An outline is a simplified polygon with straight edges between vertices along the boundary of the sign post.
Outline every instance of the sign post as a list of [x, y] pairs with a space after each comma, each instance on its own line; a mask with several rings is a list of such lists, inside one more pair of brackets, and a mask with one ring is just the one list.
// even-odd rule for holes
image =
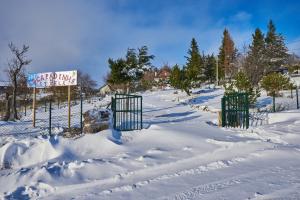
[[[75, 70], [71, 71], [51, 72], [41, 73], [29, 74], [27, 80], [27, 86], [33, 88], [33, 127], [35, 127], [36, 115], [36, 88], [45, 88], [61, 86], [68, 86], [68, 128], [72, 127], [71, 126], [71, 86], [73, 86], [77, 85], [77, 72], [78, 71]], [[46, 110], [46, 105], [45, 108]]]
[[37, 73], [33, 74], [29, 74], [27, 79], [27, 83], [28, 87], [45, 88], [59, 86], [66, 86], [77, 85], [77, 72], [76, 70], [74, 71], [69, 71], [53, 72]]
[[32, 107], [33, 111], [32, 110], [33, 113], [33, 127], [35, 127], [36, 115], [36, 89], [34, 86], [33, 91], [33, 109]]
[[71, 124], [71, 107], [70, 102], [71, 104], [70, 100], [71, 102], [71, 86], [68, 86], [68, 127], [70, 130]]

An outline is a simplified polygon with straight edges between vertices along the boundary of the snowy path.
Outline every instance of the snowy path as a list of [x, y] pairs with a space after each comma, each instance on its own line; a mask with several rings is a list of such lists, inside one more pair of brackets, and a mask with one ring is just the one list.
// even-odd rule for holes
[[[7, 198], [74, 199], [300, 199], [300, 135], [297, 131], [300, 127], [300, 112], [274, 114], [270, 124], [247, 130], [232, 130], [220, 128], [214, 125], [217, 118], [217, 113], [201, 111], [184, 103], [179, 103], [176, 98], [186, 98], [182, 94], [174, 95], [172, 91], [160, 91], [144, 93], [144, 120], [146, 129], [141, 131], [123, 132], [122, 133], [107, 131], [73, 140], [59, 138], [56, 142], [38, 138], [30, 141], [16, 140], [19, 146], [15, 147], [16, 141], [7, 147], [8, 143], [3, 146], [12, 149], [22, 147], [20, 151], [25, 151], [19, 156], [27, 158], [39, 155], [40, 159], [19, 159], [14, 168], [0, 171], [0, 178], [1, 190]], [[193, 101], [195, 105], [218, 108], [222, 91], [217, 90], [195, 96]], [[32, 153], [26, 155], [27, 151], [22, 149], [26, 145], [31, 147]], [[44, 151], [44, 157], [40, 155]]]
[[[257, 199], [265, 197], [271, 199], [285, 197], [289, 195], [300, 196], [300, 192], [296, 192], [300, 186], [300, 153], [297, 149], [289, 148], [259, 139], [238, 136], [233, 132], [225, 131], [216, 127], [208, 125], [211, 113], [197, 112], [189, 106], [172, 102], [170, 97], [161, 95], [145, 97], [145, 121], [149, 123], [149, 130], [144, 130], [142, 134], [168, 134], [167, 142], [171, 145], [176, 142], [182, 147], [181, 152], [187, 151], [191, 153], [184, 156], [172, 155], [179, 157], [172, 161], [121, 174], [115, 177], [90, 183], [63, 187], [57, 189], [55, 198], [62, 198], [71, 193], [70, 198], [81, 199], [176, 199]], [[195, 143], [189, 143], [183, 137], [181, 142], [177, 135], [183, 135], [187, 138], [192, 137]], [[279, 190], [287, 190], [282, 197]], [[292, 184], [295, 190], [288, 191]], [[152, 154], [160, 154], [163, 152], [157, 151]], [[167, 139], [162, 137], [164, 141]]]

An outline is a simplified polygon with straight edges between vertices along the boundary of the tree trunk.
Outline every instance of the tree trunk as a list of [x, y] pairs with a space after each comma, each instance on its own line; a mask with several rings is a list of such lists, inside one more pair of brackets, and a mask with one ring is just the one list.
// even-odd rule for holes
[[5, 107], [6, 105], [6, 109], [5, 116], [3, 118], [4, 121], [8, 121], [10, 117], [11, 102], [11, 100], [8, 92], [6, 92], [6, 97], [5, 102], [6, 100], [6, 104]]
[[184, 89], [184, 91], [188, 94], [186, 95], [190, 96], [190, 90], [188, 89]]
[[13, 94], [12, 99], [13, 97], [12, 102], [12, 109], [11, 118], [9, 119], [14, 120], [18, 119], [17, 110], [16, 100], [17, 94], [17, 80], [16, 75], [13, 80]]

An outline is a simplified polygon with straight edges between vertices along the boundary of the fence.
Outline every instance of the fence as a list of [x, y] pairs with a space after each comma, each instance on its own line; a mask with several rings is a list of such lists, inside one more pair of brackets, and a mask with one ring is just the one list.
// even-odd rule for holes
[[121, 94], [116, 94], [115, 97], [112, 97], [112, 105], [111, 105], [113, 113], [113, 126], [115, 130], [122, 131], [138, 130], [143, 128], [142, 107], [142, 96], [133, 95]]
[[249, 103], [248, 94], [244, 93], [232, 93], [234, 94], [229, 94], [224, 96], [221, 101], [222, 103], [222, 126], [225, 127], [232, 127], [249, 128]]
[[273, 112], [287, 110], [299, 109], [299, 99], [298, 88], [294, 88], [289, 90], [284, 90], [280, 91], [278, 97], [273, 98]]
[[[52, 91], [41, 89], [37, 90], [36, 94], [35, 111], [35, 127], [33, 127], [33, 91], [32, 89], [25, 99], [23, 95], [18, 95], [17, 100], [17, 109], [20, 120], [16, 122], [10, 121], [6, 122], [0, 121], [0, 134], [11, 134], [34, 133], [55, 134], [71, 130], [73, 132], [82, 133], [83, 125], [82, 116], [84, 112], [97, 106], [101, 107], [99, 97], [92, 97], [80, 92], [79, 87], [73, 87], [71, 92], [70, 111], [70, 121], [69, 118], [69, 111], [67, 89], [66, 87], [61, 87]], [[3, 94], [0, 99], [0, 117], [2, 118], [6, 115], [7, 100]]]

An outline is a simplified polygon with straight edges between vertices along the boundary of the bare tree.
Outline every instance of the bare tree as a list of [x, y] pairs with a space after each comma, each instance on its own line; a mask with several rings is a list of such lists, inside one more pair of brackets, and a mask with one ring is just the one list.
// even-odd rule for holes
[[81, 71], [78, 71], [78, 81], [82, 88], [82, 92], [83, 92], [88, 96], [92, 95], [94, 91], [97, 86], [97, 85], [96, 81], [92, 79], [90, 75], [86, 73], [82, 73]]
[[14, 56], [8, 63], [8, 72], [9, 78], [12, 83], [12, 89], [13, 87], [12, 94], [12, 100], [11, 105], [12, 111], [10, 114], [9, 119], [12, 120], [18, 119], [17, 108], [16, 102], [17, 98], [18, 85], [18, 81], [22, 72], [23, 68], [27, 65], [31, 63], [31, 60], [27, 59], [25, 55], [28, 51], [29, 50], [29, 46], [23, 45], [21, 49], [18, 49], [11, 41], [8, 46]]

